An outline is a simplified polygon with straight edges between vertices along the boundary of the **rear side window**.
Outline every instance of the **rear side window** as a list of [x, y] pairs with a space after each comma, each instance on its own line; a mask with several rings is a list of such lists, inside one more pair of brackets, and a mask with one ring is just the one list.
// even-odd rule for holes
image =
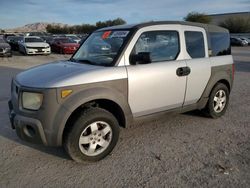
[[191, 58], [201, 58], [205, 57], [205, 49], [203, 33], [202, 32], [192, 31], [185, 31], [185, 37], [186, 45], [186, 49]]
[[223, 33], [215, 32], [211, 32], [210, 34], [211, 46], [212, 52], [212, 56], [213, 56], [230, 55], [231, 53], [230, 41], [230, 37], [229, 33]]
[[134, 47], [132, 52], [133, 54], [137, 54], [140, 52], [150, 52], [152, 63], [157, 62], [167, 61], [174, 60], [177, 58], [180, 51], [179, 39], [179, 35], [177, 31], [150, 31], [142, 34], [137, 41]]

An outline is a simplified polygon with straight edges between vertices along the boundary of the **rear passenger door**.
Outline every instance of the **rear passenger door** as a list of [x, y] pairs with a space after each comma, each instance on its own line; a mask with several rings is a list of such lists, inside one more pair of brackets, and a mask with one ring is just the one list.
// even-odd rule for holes
[[183, 26], [182, 25], [185, 39], [185, 52], [186, 50], [185, 56], [186, 62], [191, 71], [187, 78], [187, 85], [184, 106], [196, 103], [200, 98], [210, 78], [211, 72], [211, 68], [208, 51], [208, 45], [206, 33], [205, 29], [199, 27], [187, 26]]

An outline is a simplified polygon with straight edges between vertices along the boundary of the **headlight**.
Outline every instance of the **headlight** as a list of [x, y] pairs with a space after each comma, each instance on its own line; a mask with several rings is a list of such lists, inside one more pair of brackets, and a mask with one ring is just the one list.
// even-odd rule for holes
[[3, 51], [8, 52], [11, 50], [8, 46], [7, 48], [4, 48]]
[[43, 95], [39, 93], [23, 92], [22, 95], [22, 104], [23, 108], [31, 110], [37, 110], [41, 107], [43, 98]]

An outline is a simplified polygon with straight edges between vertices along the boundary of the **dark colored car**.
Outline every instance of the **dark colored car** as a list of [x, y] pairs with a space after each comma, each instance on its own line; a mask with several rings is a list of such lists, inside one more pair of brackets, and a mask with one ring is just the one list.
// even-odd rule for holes
[[0, 38], [0, 56], [4, 56], [11, 57], [12, 55], [12, 53], [10, 45], [2, 38]]
[[54, 40], [55, 39], [51, 36], [42, 36], [39, 38], [41, 38], [47, 43], [51, 45]]
[[63, 54], [72, 54], [79, 48], [80, 44], [77, 43], [71, 39], [67, 38], [55, 38], [51, 45], [51, 48], [53, 52], [55, 52]]
[[248, 43], [244, 41], [239, 38], [237, 38], [231, 37], [230, 40], [231, 45], [234, 46], [247, 46], [248, 44]]
[[18, 51], [19, 49], [19, 42], [23, 40], [23, 37], [19, 36], [13, 36], [9, 38], [9, 42], [8, 42], [10, 45], [12, 50], [14, 51]]

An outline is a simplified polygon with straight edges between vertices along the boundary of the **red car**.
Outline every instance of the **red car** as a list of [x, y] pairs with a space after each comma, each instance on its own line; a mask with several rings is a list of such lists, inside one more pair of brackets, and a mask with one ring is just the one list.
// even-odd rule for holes
[[54, 53], [55, 52], [63, 54], [72, 54], [79, 48], [80, 44], [77, 43], [71, 39], [67, 38], [55, 38], [51, 45], [51, 49]]

